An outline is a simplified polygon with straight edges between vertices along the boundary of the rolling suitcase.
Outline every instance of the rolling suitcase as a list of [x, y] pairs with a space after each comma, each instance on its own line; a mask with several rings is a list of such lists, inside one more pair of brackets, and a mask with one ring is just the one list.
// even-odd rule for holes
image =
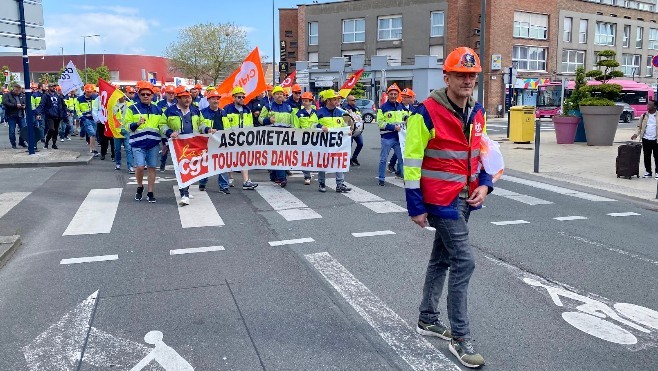
[[618, 155], [616, 159], [616, 173], [618, 178], [623, 177], [630, 180], [632, 176], [637, 176], [639, 179], [639, 172], [642, 144], [635, 142], [629, 142], [625, 144], [618, 146]]

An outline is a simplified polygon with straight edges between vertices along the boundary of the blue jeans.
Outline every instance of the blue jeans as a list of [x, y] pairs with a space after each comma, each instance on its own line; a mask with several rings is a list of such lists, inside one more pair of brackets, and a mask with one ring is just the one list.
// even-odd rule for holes
[[115, 164], [121, 166], [121, 146], [123, 145], [125, 149], [126, 153], [126, 164], [129, 169], [133, 166], [133, 155], [131, 146], [129, 142], [129, 137], [125, 136], [127, 137], [121, 138], [114, 138]]
[[357, 145], [351, 157], [353, 159], [357, 159], [357, 158], [359, 154], [362, 149], [363, 145], [363, 134], [356, 137], [352, 137], [352, 141], [353, 139], [355, 141]]
[[271, 170], [270, 173], [270, 180], [273, 181], [277, 180], [280, 181], [287, 181], [287, 175], [286, 170]]
[[[9, 139], [12, 147], [16, 147], [16, 127], [18, 126], [19, 130], [26, 126], [25, 118], [21, 118], [16, 116], [7, 116], [7, 120], [9, 127]], [[19, 133], [19, 144], [25, 145], [25, 141], [21, 138]]]
[[420, 313], [419, 319], [428, 323], [433, 323], [438, 317], [440, 313], [438, 307], [448, 269], [450, 273], [448, 280], [447, 311], [453, 337], [458, 338], [470, 338], [469, 322], [467, 312], [467, 296], [469, 281], [475, 267], [475, 258], [469, 240], [469, 232], [467, 224], [470, 213], [468, 205], [463, 198], [458, 200], [459, 220], [441, 218], [433, 215], [428, 215], [428, 223], [436, 229], [432, 252], [427, 268], [423, 291], [423, 296], [419, 309]]
[[156, 168], [157, 166], [159, 146], [157, 145], [149, 149], [147, 149], [136, 147], [132, 147], [133, 158], [136, 167], [141, 167]]
[[[381, 149], [379, 166], [378, 173], [378, 180], [385, 180], [385, 171], [387, 163], [388, 155], [392, 148], [396, 156], [400, 159], [402, 159], [400, 144], [398, 138], [389, 139], [385, 138], [381, 138]], [[398, 161], [397, 168], [397, 172], [403, 177], [403, 161]]]
[[[220, 173], [218, 176], [218, 185], [220, 189], [224, 189], [229, 188], [229, 186], [228, 173]], [[209, 177], [200, 180], [199, 183], [200, 186], [206, 186], [209, 180]]]
[[[59, 135], [60, 139], [63, 139], [69, 136], [71, 132], [71, 126], [70, 122], [67, 122], [62, 120], [60, 123], [59, 130]], [[70, 121], [70, 116], [69, 119]]]
[[[338, 186], [344, 183], [345, 173], [343, 172], [337, 172], [335, 173], [336, 185]], [[322, 172], [318, 172], [318, 182], [321, 184], [325, 184], [326, 176], [326, 172], [320, 171]]]
[[81, 130], [84, 127], [84, 131], [88, 137], [94, 137], [96, 136], [96, 132], [97, 124], [91, 119], [84, 117], [82, 117], [80, 121]]

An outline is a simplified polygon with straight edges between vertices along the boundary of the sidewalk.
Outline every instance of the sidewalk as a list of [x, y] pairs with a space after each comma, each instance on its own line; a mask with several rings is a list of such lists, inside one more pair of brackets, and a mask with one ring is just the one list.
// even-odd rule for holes
[[92, 160], [92, 156], [88, 152], [88, 148], [85, 141], [79, 139], [79, 137], [71, 137], [71, 141], [57, 142], [59, 149], [43, 149], [43, 144], [39, 141], [37, 146], [38, 152], [33, 155], [29, 155], [26, 148], [18, 147], [18, 149], [12, 149], [9, 141], [8, 132], [8, 126], [0, 125], [0, 168], [50, 167], [63, 166], [86, 165]]
[[[534, 144], [518, 144], [509, 142], [504, 134], [492, 134], [491, 138], [499, 142], [504, 156], [506, 168], [547, 178], [620, 194], [644, 200], [658, 203], [656, 198], [657, 182], [656, 178], [644, 179], [635, 177], [631, 179], [617, 178], [615, 168], [615, 162], [618, 146], [629, 140], [635, 130], [631, 128], [618, 128], [613, 146], [589, 146], [585, 143], [577, 143], [570, 145], [557, 144], [554, 131], [541, 131], [539, 173], [533, 173], [534, 167]], [[544, 119], [541, 127], [553, 127], [552, 122]], [[499, 119], [492, 119], [492, 123], [506, 123], [506, 121]], [[640, 177], [644, 172], [643, 159], [640, 165]]]

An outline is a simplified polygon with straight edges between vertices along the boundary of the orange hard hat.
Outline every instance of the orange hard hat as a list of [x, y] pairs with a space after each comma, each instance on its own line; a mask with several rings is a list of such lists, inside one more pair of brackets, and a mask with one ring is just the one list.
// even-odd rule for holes
[[479, 57], [473, 49], [466, 47], [458, 47], [449, 54], [445, 60], [443, 68], [444, 72], [455, 72], [478, 73], [482, 71]]
[[313, 94], [310, 92], [305, 92], [301, 94], [301, 99], [304, 99], [313, 100], [314, 98]]
[[415, 97], [415, 94], [412, 89], [408, 88], [406, 88], [402, 90], [401, 95], [406, 96], [413, 98]]
[[269, 84], [266, 85], [266, 89], [267, 91], [271, 91], [273, 90], [273, 86]]
[[181, 85], [175, 88], [175, 94], [177, 97], [186, 95], [190, 95], [192, 94], [188, 91], [187, 91], [185, 87]]
[[154, 93], [156, 93], [160, 92], [160, 88], [156, 86], [155, 88], [154, 86]]
[[95, 86], [92, 84], [86, 84], [84, 87], [84, 92], [94, 92], [95, 90]]
[[125, 89], [126, 93], [135, 93], [135, 89], [131, 86], [127, 86]]
[[222, 96], [222, 94], [218, 91], [215, 89], [214, 89], [209, 92], [208, 93], [206, 97], [209, 100], [213, 98], [221, 98]]
[[175, 87], [172, 85], [166, 85], [164, 88], [164, 92], [167, 93], [175, 93]]
[[198, 83], [196, 84], [195, 84], [193, 88], [196, 89], [200, 90], [202, 89], [202, 85]]
[[302, 89], [300, 85], [298, 84], [294, 84], [292, 87], [292, 92], [300, 92], [301, 94], [302, 90]]
[[395, 90], [396, 90], [399, 94], [401, 90], [396, 83], [393, 83], [392, 85], [388, 87], [387, 92], [387, 93], [392, 91]]
[[154, 88], [152, 84], [150, 82], [146, 81], [140, 81], [136, 83], [137, 89], [138, 92], [142, 90], [150, 90], [153, 94], [154, 92]]

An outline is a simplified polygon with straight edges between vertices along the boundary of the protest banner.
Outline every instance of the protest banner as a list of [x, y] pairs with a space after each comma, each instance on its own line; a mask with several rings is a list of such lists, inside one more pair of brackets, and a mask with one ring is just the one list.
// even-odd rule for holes
[[65, 95], [72, 91], [77, 89], [81, 89], [84, 85], [73, 62], [69, 61], [68, 65], [66, 67], [63, 71], [58, 80], [58, 84], [60, 87], [63, 95]]
[[105, 135], [109, 137], [118, 138], [122, 138], [125, 137], [121, 134], [122, 124], [118, 119], [114, 108], [118, 100], [124, 95], [121, 91], [99, 77], [98, 82], [100, 101], [100, 117], [105, 126]]
[[343, 172], [349, 171], [351, 148], [351, 139], [349, 135], [349, 128], [333, 129], [325, 133], [318, 129], [306, 130], [277, 127], [257, 127], [223, 131], [218, 131], [211, 135], [201, 135], [197, 134], [181, 135], [174, 139], [169, 140], [169, 147], [179, 186], [185, 187], [194, 183], [201, 179], [224, 172], [256, 169]]

